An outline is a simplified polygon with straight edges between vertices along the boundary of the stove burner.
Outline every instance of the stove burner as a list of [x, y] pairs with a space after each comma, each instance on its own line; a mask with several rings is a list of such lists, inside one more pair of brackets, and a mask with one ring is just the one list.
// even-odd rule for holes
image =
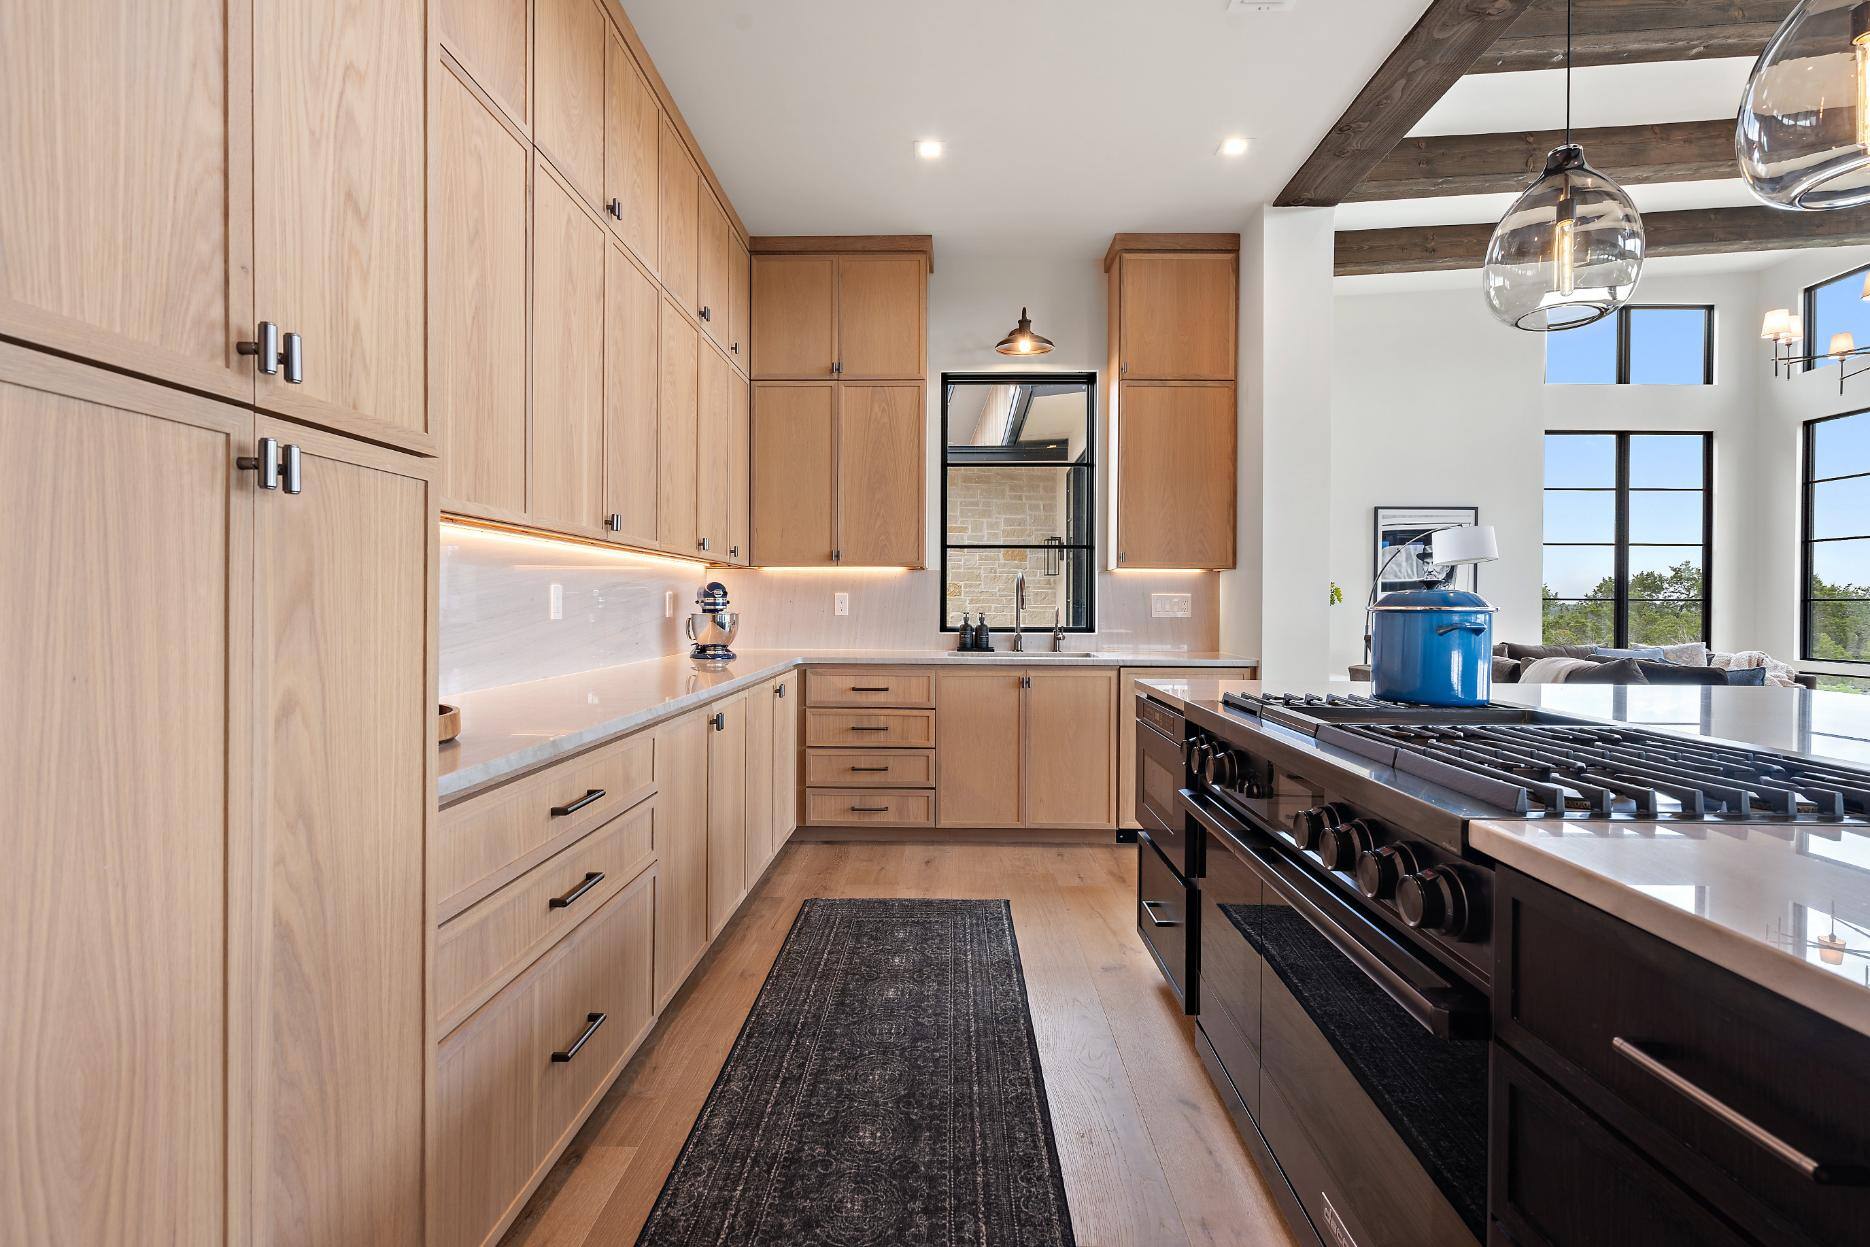
[[1225, 704], [1258, 716], [1269, 706], [1298, 710], [1322, 707], [1344, 707], [1405, 710], [1418, 709], [1405, 703], [1355, 694], [1275, 693], [1250, 694], [1228, 692], [1221, 698]]

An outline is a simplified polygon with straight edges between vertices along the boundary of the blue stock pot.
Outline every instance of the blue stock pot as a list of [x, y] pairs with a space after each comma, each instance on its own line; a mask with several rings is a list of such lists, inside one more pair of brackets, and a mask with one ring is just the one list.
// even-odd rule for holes
[[1462, 590], [1441, 588], [1406, 590], [1387, 594], [1373, 606], [1372, 677], [1375, 697], [1436, 706], [1463, 706], [1487, 704], [1491, 694], [1492, 617], [1497, 609], [1476, 594]]

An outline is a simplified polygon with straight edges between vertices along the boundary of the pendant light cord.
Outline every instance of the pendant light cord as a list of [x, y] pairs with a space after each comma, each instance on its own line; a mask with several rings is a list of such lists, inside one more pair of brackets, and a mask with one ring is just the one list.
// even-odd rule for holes
[[1565, 144], [1570, 146], [1572, 124], [1571, 87], [1573, 55], [1573, 0], [1567, 0], [1566, 5], [1567, 26], [1566, 32], [1565, 85]]

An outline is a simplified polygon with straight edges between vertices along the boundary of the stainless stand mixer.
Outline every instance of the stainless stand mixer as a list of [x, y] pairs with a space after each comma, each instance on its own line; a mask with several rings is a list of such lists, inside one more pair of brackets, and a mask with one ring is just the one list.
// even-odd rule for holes
[[729, 609], [727, 589], [722, 583], [710, 581], [699, 591], [696, 600], [699, 611], [690, 615], [685, 622], [685, 634], [692, 643], [691, 658], [697, 662], [724, 665], [736, 657], [729, 646], [737, 634], [739, 620], [738, 613]]

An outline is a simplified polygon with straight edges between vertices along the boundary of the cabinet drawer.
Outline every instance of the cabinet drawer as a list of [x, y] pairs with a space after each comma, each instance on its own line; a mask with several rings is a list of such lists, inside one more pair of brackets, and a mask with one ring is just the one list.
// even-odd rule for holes
[[932, 748], [934, 744], [934, 712], [930, 710], [875, 710], [871, 711], [807, 709], [806, 742], [808, 746], [844, 746]]
[[821, 707], [929, 707], [933, 705], [933, 674], [928, 672], [860, 668], [850, 669], [808, 669], [806, 673], [806, 705]]
[[445, 1034], [513, 975], [609, 899], [648, 864], [654, 853], [655, 800], [644, 802], [566, 848], [442, 926], [437, 937], [434, 975], [438, 1031]]
[[934, 751], [897, 750], [875, 751], [832, 749], [815, 749], [806, 754], [806, 781], [807, 786], [882, 787], [932, 787], [934, 783]]
[[[1691, 1189], [1763, 1238], [1828, 1244], [1853, 1240], [1870, 1216], [1870, 1186], [1841, 1184], [1870, 1168], [1870, 1084], [1861, 1075], [1867, 1042], [1853, 1031], [1510, 869], [1497, 871], [1494, 1018], [1496, 1034]], [[1772, 1150], [1776, 1139], [1832, 1170], [1810, 1175]]]
[[934, 823], [934, 794], [932, 790], [907, 791], [814, 788], [806, 790], [805, 821], [808, 825], [824, 827], [872, 825], [906, 827], [928, 827]]
[[437, 1064], [436, 1242], [454, 1247], [490, 1242], [507, 1226], [585, 1114], [653, 1023], [652, 974], [656, 872], [652, 866], [440, 1043]]
[[437, 825], [434, 894], [439, 897], [438, 918], [444, 922], [569, 843], [651, 795], [655, 791], [654, 734], [645, 733], [585, 754], [442, 810]]

